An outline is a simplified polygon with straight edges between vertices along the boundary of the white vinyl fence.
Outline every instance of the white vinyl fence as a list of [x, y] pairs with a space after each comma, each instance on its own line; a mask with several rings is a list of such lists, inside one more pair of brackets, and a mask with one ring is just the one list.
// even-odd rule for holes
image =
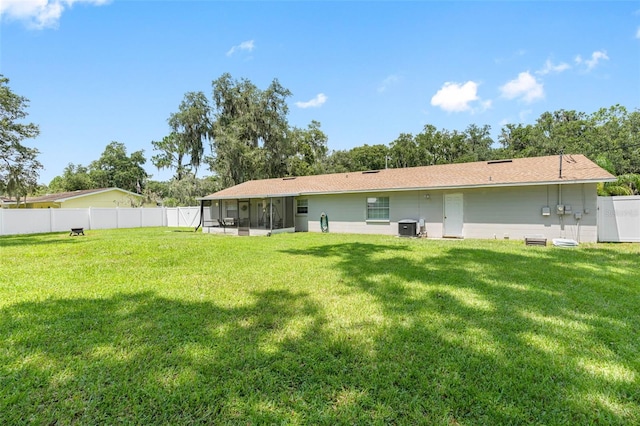
[[108, 229], [146, 227], [197, 227], [200, 221], [200, 207], [177, 207], [175, 208], [97, 208], [75, 209], [0, 209], [0, 235], [28, 234], [58, 232], [68, 232], [71, 228], [98, 229]]
[[598, 242], [640, 242], [640, 196], [616, 196], [612, 197], [598, 197]]

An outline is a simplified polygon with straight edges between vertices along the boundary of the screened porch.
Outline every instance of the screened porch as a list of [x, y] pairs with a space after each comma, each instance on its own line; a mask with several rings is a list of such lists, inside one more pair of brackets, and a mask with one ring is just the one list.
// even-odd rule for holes
[[242, 235], [266, 235], [281, 232], [295, 232], [295, 225], [294, 196], [286, 197], [255, 198], [247, 199], [214, 199], [201, 201], [203, 232]]

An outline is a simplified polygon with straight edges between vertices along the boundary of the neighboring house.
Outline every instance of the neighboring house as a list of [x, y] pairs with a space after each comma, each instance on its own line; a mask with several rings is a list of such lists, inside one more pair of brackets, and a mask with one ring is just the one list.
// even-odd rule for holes
[[99, 189], [91, 189], [45, 195], [21, 199], [18, 208], [61, 208], [116, 207], [136, 207], [141, 206], [143, 199], [142, 195], [131, 192], [118, 188], [101, 188]]
[[431, 237], [521, 239], [528, 235], [538, 235], [547, 238], [569, 238], [592, 242], [597, 241], [597, 182], [615, 181], [615, 177], [582, 155], [565, 155], [418, 167], [248, 181], [201, 198], [203, 232], [259, 235], [270, 232], [321, 231], [321, 214], [328, 216], [328, 232], [399, 235], [408, 231]]
[[0, 208], [10, 208], [15, 206], [16, 204], [16, 200], [14, 199], [2, 196], [0, 196]]

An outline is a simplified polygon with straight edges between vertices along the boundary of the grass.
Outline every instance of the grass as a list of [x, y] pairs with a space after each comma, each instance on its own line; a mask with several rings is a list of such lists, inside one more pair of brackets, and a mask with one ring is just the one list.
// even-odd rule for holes
[[360, 235], [296, 234], [249, 238], [217, 236], [160, 228], [129, 230], [89, 231], [84, 238], [59, 234], [1, 237], [0, 246], [3, 273], [0, 282], [0, 418], [3, 424], [188, 424], [196, 423], [291, 424], [639, 424], [640, 417], [640, 245], [584, 245], [577, 249], [530, 247], [516, 241], [436, 241]]

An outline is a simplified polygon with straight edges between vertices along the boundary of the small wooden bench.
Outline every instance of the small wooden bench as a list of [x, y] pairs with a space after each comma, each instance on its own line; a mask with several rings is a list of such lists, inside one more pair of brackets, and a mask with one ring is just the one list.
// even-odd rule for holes
[[74, 236], [85, 235], [83, 229], [84, 228], [71, 228], [70, 236]]
[[542, 235], [527, 235], [529, 236], [525, 236], [525, 245], [530, 246], [546, 246], [547, 244], [547, 239]]

